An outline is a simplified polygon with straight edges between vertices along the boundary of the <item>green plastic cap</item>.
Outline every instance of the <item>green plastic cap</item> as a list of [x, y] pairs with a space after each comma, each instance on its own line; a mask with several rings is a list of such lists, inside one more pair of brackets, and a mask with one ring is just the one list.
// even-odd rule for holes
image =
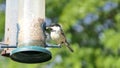
[[11, 59], [18, 62], [25, 63], [38, 63], [45, 62], [51, 59], [52, 58], [51, 54], [52, 53], [43, 47], [37, 46], [23, 46], [21, 47], [15, 48], [15, 49], [11, 51], [10, 56]]

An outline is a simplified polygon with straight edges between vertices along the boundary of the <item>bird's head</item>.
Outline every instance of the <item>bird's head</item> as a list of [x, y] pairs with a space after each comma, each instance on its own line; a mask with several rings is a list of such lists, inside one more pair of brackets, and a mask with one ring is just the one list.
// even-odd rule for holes
[[52, 31], [60, 31], [61, 30], [61, 26], [58, 24], [52, 24], [49, 26], [45, 28], [48, 29]]

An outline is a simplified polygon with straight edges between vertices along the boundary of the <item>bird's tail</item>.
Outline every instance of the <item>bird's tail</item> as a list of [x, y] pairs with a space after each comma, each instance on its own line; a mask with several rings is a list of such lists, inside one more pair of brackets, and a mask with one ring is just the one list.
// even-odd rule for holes
[[65, 44], [71, 52], [73, 52], [75, 51], [71, 48], [69, 43], [67, 41]]

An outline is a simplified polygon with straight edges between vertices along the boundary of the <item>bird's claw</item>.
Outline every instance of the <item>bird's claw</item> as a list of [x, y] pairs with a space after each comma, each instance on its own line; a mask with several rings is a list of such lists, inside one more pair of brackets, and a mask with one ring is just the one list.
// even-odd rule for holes
[[61, 48], [61, 44], [58, 44], [58, 47]]

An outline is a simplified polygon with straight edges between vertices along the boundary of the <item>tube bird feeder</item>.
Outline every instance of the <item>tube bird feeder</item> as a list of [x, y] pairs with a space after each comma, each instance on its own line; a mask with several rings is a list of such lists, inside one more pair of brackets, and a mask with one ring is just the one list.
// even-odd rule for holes
[[44, 27], [45, 23], [44, 24], [45, 16], [45, 0], [19, 0], [19, 4], [18, 7], [19, 5], [18, 14], [18, 29], [19, 27], [18, 34], [18, 41], [17, 48], [13, 49], [10, 54], [10, 58], [15, 61], [25, 63], [38, 63], [47, 61], [51, 59], [51, 52], [49, 50], [45, 49], [46, 45], [46, 43], [44, 31]]

